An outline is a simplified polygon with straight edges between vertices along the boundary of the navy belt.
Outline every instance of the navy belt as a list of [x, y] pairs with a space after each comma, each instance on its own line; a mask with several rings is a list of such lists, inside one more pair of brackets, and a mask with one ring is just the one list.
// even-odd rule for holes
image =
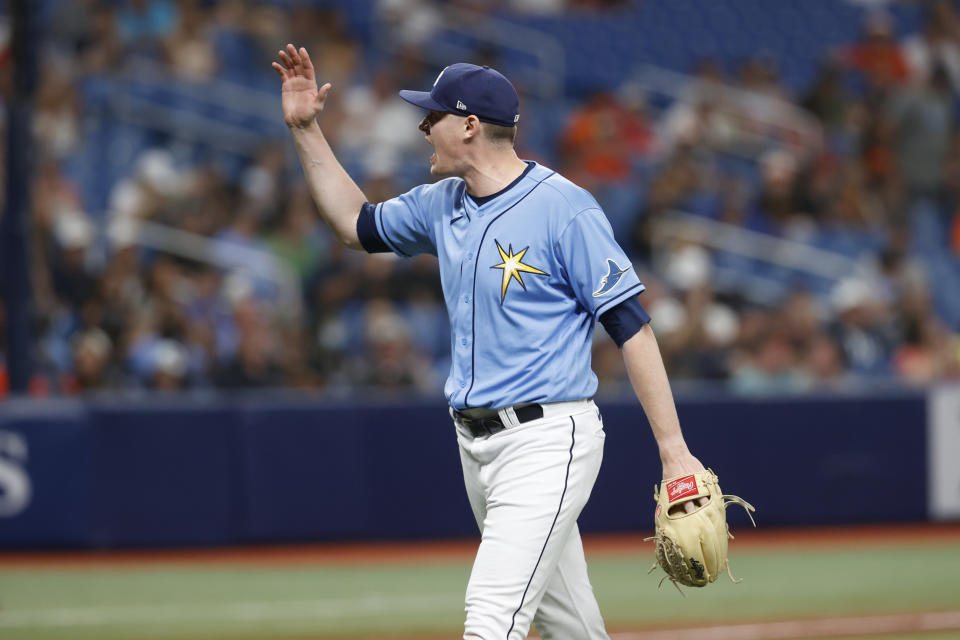
[[[454, 416], [463, 426], [469, 430], [474, 437], [478, 437], [495, 434], [507, 428], [503, 423], [497, 412], [492, 410], [489, 416], [469, 416], [466, 412], [454, 411]], [[543, 407], [539, 404], [524, 404], [514, 406], [513, 410], [519, 424], [543, 418], [544, 414]]]

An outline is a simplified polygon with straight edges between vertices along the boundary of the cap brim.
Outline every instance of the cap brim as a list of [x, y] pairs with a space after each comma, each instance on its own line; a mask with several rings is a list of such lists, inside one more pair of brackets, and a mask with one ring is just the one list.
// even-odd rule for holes
[[445, 112], [450, 110], [434, 100], [429, 92], [408, 90], [400, 90], [399, 95], [402, 99], [414, 105], [427, 110], [440, 111]]

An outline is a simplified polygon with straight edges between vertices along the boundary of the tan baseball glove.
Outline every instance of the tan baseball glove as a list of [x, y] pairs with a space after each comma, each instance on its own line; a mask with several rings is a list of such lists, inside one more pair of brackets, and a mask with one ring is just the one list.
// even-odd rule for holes
[[[655, 542], [656, 562], [651, 568], [651, 572], [659, 565], [667, 574], [664, 578], [683, 585], [701, 587], [715, 581], [722, 570], [726, 570], [732, 582], [738, 582], [730, 572], [728, 556], [728, 538], [733, 538], [726, 520], [726, 506], [732, 503], [743, 506], [755, 527], [751, 512], [756, 509], [738, 496], [722, 495], [716, 474], [710, 469], [690, 475], [679, 476], [664, 480], [655, 491], [654, 498], [657, 503], [655, 514], [655, 536], [647, 539]], [[693, 512], [687, 513], [683, 505], [688, 502], [696, 504], [699, 498], [706, 498], [706, 504], [696, 506]]]

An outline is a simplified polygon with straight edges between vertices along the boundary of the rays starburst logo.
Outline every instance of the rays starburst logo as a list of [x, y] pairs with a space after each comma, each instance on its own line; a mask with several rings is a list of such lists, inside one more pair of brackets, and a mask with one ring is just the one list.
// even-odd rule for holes
[[526, 287], [521, 274], [526, 273], [538, 275], [549, 276], [549, 274], [539, 269], [522, 262], [525, 254], [529, 248], [529, 246], [514, 254], [512, 244], [508, 245], [508, 250], [505, 252], [499, 242], [495, 238], [495, 242], [502, 261], [500, 264], [491, 266], [492, 269], [502, 269], [501, 300], [502, 305], [507, 291], [512, 280], [516, 280], [525, 291]]

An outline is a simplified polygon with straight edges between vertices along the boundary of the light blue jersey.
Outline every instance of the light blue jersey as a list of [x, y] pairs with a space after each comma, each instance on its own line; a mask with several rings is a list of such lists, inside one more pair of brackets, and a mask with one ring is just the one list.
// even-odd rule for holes
[[385, 245], [403, 257], [426, 252], [438, 256], [442, 285], [451, 326], [452, 367], [444, 391], [453, 409], [504, 407], [520, 403], [549, 403], [593, 397], [598, 381], [591, 368], [591, 343], [597, 317], [644, 289], [596, 200], [587, 192], [548, 168], [529, 161], [526, 172], [500, 193], [480, 199], [468, 196], [464, 180], [452, 178], [415, 188], [401, 196], [373, 206], [372, 214], [377, 234]]

